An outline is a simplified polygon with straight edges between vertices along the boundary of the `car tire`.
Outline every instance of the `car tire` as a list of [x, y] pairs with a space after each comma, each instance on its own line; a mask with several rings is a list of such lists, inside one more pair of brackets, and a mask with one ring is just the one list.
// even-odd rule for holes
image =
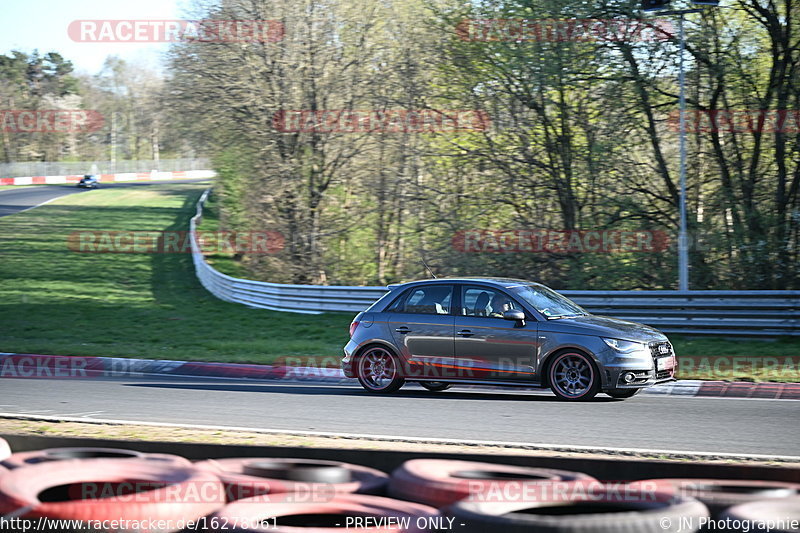
[[638, 393], [639, 393], [641, 389], [637, 388], [635, 389], [613, 389], [605, 392], [607, 395], [613, 398], [618, 399], [624, 399], [632, 397]]
[[569, 350], [557, 354], [549, 361], [547, 374], [550, 387], [558, 399], [566, 401], [589, 401], [600, 391], [600, 375], [591, 357], [577, 350]]
[[449, 389], [452, 385], [449, 383], [440, 382], [436, 381], [422, 381], [418, 383], [424, 388], [430, 391], [434, 392], [438, 392], [443, 391]]
[[[539, 501], [459, 502], [444, 510], [444, 514], [455, 518], [455, 522], [464, 526], [458, 530], [465, 533], [495, 531], [506, 533], [519, 533], [535, 531], [541, 533], [609, 533], [632, 532], [640, 533], [689, 532], [698, 531], [700, 519], [708, 516], [708, 511], [703, 504], [691, 498], [658, 502], [632, 501], [593, 501], [574, 496], [567, 496], [560, 501], [544, 502]], [[686, 523], [696, 526], [687, 528]]]
[[357, 358], [355, 368], [358, 380], [364, 389], [370, 392], [385, 394], [395, 392], [400, 389], [405, 382], [401, 371], [399, 359], [389, 348], [379, 345], [371, 345], [364, 349]]

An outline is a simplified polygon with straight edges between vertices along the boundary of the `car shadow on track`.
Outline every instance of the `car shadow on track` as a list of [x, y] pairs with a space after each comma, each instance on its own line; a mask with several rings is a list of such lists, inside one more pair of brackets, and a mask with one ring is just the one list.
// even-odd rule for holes
[[[252, 384], [232, 383], [186, 383], [152, 382], [150, 383], [129, 383], [125, 386], [135, 387], [211, 391], [288, 394], [319, 396], [350, 396], [380, 398], [398, 398], [427, 400], [434, 399], [450, 400], [511, 401], [561, 402], [555, 396], [540, 394], [521, 394], [494, 392], [449, 391], [437, 392], [432, 392], [424, 390], [406, 389], [390, 394], [373, 394], [359, 388], [331, 386], [323, 384], [304, 385], [300, 383], [292, 384], [270, 384], [261, 382]], [[588, 403], [604, 403], [621, 401], [610, 397], [598, 396]]]

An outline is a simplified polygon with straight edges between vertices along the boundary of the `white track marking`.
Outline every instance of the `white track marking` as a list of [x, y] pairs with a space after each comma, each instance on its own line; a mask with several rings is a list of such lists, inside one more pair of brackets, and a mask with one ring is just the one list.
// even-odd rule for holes
[[[69, 194], [64, 194], [64, 195], [52, 198], [40, 203], [18, 211], [16, 211], [4, 216], [11, 216], [25, 212], [36, 208], [44, 205], [68, 195]], [[2, 354], [5, 355], [14, 355], [12, 354]]]

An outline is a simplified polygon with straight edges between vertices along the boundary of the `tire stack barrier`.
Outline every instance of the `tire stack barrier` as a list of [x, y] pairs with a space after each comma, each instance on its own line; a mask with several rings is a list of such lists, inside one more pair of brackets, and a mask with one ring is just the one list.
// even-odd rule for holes
[[[219, 526], [226, 524], [241, 524], [240, 531], [302, 531], [325, 532], [339, 530], [366, 530], [372, 533], [396, 532], [421, 533], [430, 529], [418, 525], [433, 523], [428, 519], [440, 517], [440, 513], [434, 508], [415, 503], [371, 495], [351, 494], [341, 494], [328, 501], [266, 503], [258, 497], [240, 500], [229, 504], [214, 515]], [[392, 519], [391, 523], [387, 521], [385, 526], [373, 527], [375, 523], [371, 523], [369, 529], [359, 519], [367, 518]]]
[[[446, 514], [456, 518], [456, 522], [465, 524], [462, 530], [466, 533], [500, 531], [504, 533], [530, 532], [534, 531], [568, 533], [579, 531], [583, 533], [657, 533], [667, 531], [698, 531], [700, 519], [708, 516], [708, 509], [697, 500], [689, 498], [669, 499], [659, 499], [655, 502], [633, 501], [616, 501], [616, 489], [610, 487], [605, 493], [601, 493], [598, 501], [589, 500], [572, 493], [558, 501], [478, 502], [461, 501], [446, 509]], [[681, 518], [689, 519], [698, 529], [681, 528]]]
[[[729, 519], [735, 524], [737, 520], [741, 524], [751, 524], [758, 521], [771, 521], [776, 523], [780, 521], [800, 521], [800, 498], [785, 498], [787, 499], [755, 501], [729, 508], [722, 513], [721, 520]], [[797, 529], [790, 529], [781, 527], [770, 529], [771, 533], [788, 533], [792, 531], [796, 533]], [[745, 526], [731, 531], [738, 531], [745, 533]]]
[[159, 461], [165, 463], [173, 463], [179, 466], [191, 466], [191, 461], [177, 455], [156, 453], [145, 453], [134, 450], [119, 448], [71, 447], [69, 448], [53, 448], [35, 451], [14, 453], [0, 462], [9, 469], [14, 469], [29, 465], [67, 460], [80, 459], [138, 459], [150, 461]]
[[272, 495], [270, 501], [281, 501], [287, 498], [286, 494], [315, 493], [327, 493], [331, 496], [350, 493], [373, 494], [383, 494], [389, 478], [386, 474], [378, 470], [358, 465], [340, 462], [303, 459], [248, 458], [231, 458], [204, 461], [194, 464], [198, 468], [215, 473], [225, 484], [229, 502], [261, 495]]
[[443, 507], [464, 499], [477, 492], [482, 492], [493, 488], [501, 492], [511, 486], [544, 484], [557, 481], [566, 482], [585, 480], [597, 481], [592, 477], [582, 473], [540, 468], [533, 468], [466, 461], [426, 459], [415, 459], [406, 462], [392, 473], [388, 493], [393, 497], [417, 502], [438, 507]]
[[[138, 459], [74, 459], [28, 465], [4, 473], [0, 478], [0, 515], [19, 518], [90, 521], [155, 520], [175, 524], [198, 519], [216, 511], [224, 501], [224, 488], [220, 480], [213, 474], [189, 467]], [[160, 531], [176, 531], [174, 527]]]
[[132, 449], [71, 447], [18, 452], [0, 462], [0, 517], [32, 519], [42, 518], [79, 520], [87, 524], [102, 520], [163, 520], [175, 527], [156, 531], [274, 531], [287, 533], [302, 530], [320, 533], [362, 528], [374, 533], [440, 531], [507, 533], [526, 531], [601, 533], [697, 532], [703, 520], [727, 518], [749, 521], [800, 519], [800, 482], [694, 478], [670, 478], [639, 481], [601, 481], [581, 472], [452, 459], [410, 459], [389, 473], [352, 463], [305, 458], [248, 457], [190, 461], [176, 454], [146, 453]]
[[724, 511], [731, 507], [758, 501], [800, 497], [800, 484], [775, 481], [708, 479], [677, 478], [679, 479], [654, 479], [642, 481], [631, 485], [650, 483], [655, 485], [660, 492], [695, 498], [706, 506], [713, 517], [718, 517]]

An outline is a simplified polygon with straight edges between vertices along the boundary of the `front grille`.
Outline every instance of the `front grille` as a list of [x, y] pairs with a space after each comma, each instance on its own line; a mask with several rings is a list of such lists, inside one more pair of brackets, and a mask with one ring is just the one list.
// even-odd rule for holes
[[[662, 342], [653, 342], [649, 344], [650, 351], [653, 358], [665, 357], [673, 355], [673, 350], [672, 346], [669, 342], [666, 341]], [[666, 344], [668, 352], [664, 353], [661, 353], [659, 347]]]
[[[662, 370], [657, 370], [658, 366], [658, 359], [673, 356], [674, 354], [672, 345], [669, 342], [666, 341], [662, 342], [655, 342], [648, 344], [654, 361], [654, 369], [656, 369], [655, 378], [657, 380], [665, 379], [673, 377], [674, 369]], [[662, 353], [660, 350], [661, 345], [667, 347], [666, 353]]]

